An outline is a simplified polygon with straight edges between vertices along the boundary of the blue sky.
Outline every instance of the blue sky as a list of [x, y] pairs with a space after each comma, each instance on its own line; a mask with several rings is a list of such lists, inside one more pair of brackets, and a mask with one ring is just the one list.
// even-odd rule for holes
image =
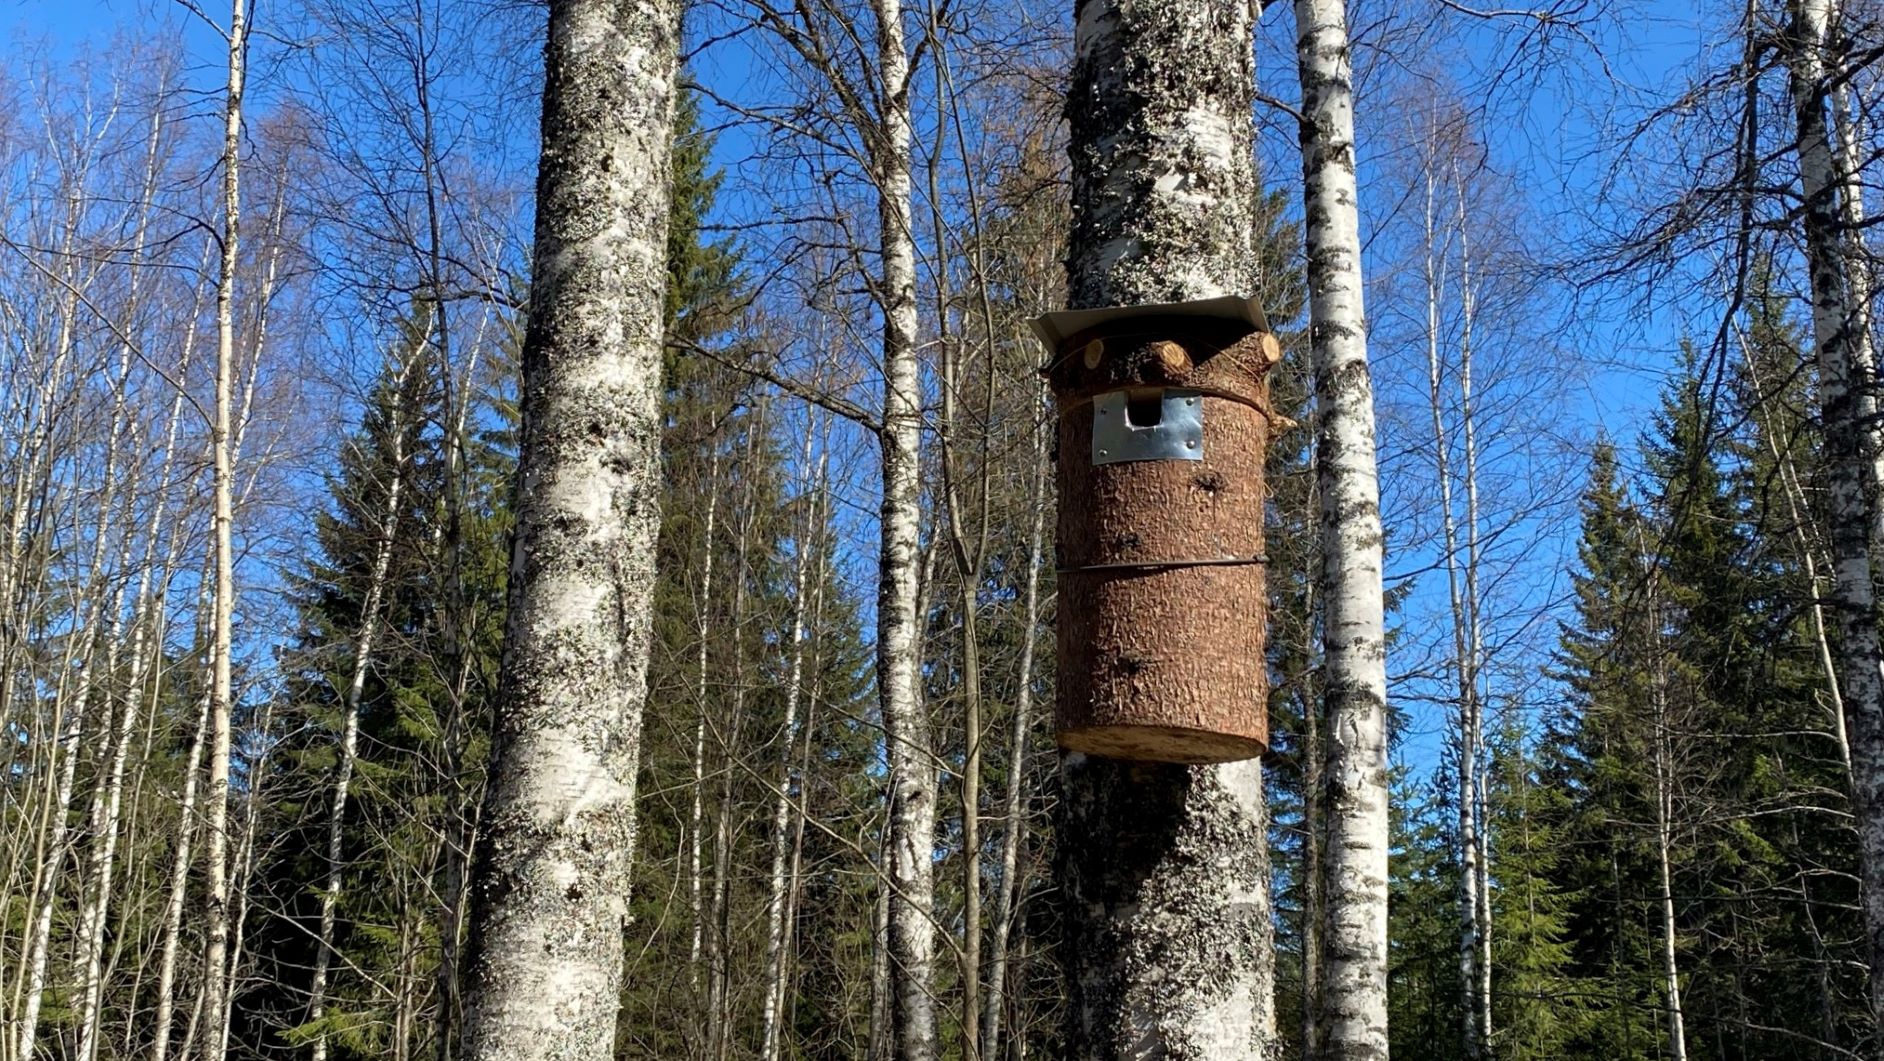
[[[1724, 61], [1711, 53], [1713, 17], [1684, 2], [1630, 4], [1628, 17], [1555, 42], [1552, 50], [1513, 62], [1517, 31], [1507, 24], [1448, 20], [1443, 41], [1429, 39], [1436, 26], [1411, 22], [1367, 23], [1358, 54], [1371, 90], [1361, 101], [1363, 206], [1371, 236], [1369, 268], [1386, 268], [1392, 224], [1378, 190], [1389, 186], [1403, 145], [1368, 132], [1390, 126], [1398, 87], [1430, 76], [1478, 103], [1492, 168], [1528, 199], [1525, 215], [1534, 241], [1544, 247], [1572, 245], [1585, 236], [1591, 189], [1615, 172], [1604, 142], [1678, 88], [1698, 65]], [[1601, 288], [1573, 301], [1570, 291], [1558, 287], [1541, 309], [1533, 339], [1588, 369], [1536, 415], [1585, 438], [1601, 432], [1628, 442], [1640, 431], [1684, 330], [1711, 331], [1710, 308], [1629, 288]], [[221, 39], [174, 4], [150, 0], [0, 0], [0, 38], [15, 57], [59, 65], [85, 50], [108, 60], [115, 35], [146, 35], [158, 26], [180, 28], [193, 60], [192, 81], [207, 90], [221, 82]], [[1512, 577], [1512, 592], [1547, 597], [1559, 590], [1572, 527], [1538, 522], [1526, 528], [1526, 553]], [[1265, 19], [1258, 49], [1263, 86], [1284, 101], [1295, 96], [1287, 4], [1275, 3]], [[696, 69], [699, 76], [751, 97], [773, 74], [738, 45], [721, 47]], [[1293, 129], [1269, 110], [1263, 117], [1265, 173], [1285, 186], [1295, 172]], [[865, 475], [854, 483], [855, 579], [866, 577], [871, 553], [865, 545], [874, 486]], [[1431, 759], [1443, 718], [1430, 712], [1416, 717], [1407, 753], [1415, 761]], [[1437, 612], [1444, 586], [1429, 574], [1420, 579], [1406, 608], [1410, 619]], [[732, 130], [717, 145], [722, 161], [733, 166], [753, 151], [756, 141]], [[728, 183], [731, 211], [750, 214], [754, 207], [736, 181]], [[1630, 186], [1637, 176], [1655, 179], [1653, 167], [1622, 170], [1618, 191], [1647, 191]], [[1402, 552], [1389, 562], [1395, 571], [1423, 568], [1430, 558]], [[272, 0], [262, 0], [256, 17], [263, 34], [275, 23]], [[265, 70], [253, 84], [255, 101], [265, 107], [272, 87]], [[1396, 369], [1383, 349], [1383, 390], [1391, 390]], [[1555, 629], [1545, 624], [1533, 649], [1547, 649]], [[533, 62], [534, 49], [518, 45], [517, 63]], [[1438, 70], [1405, 60], [1415, 55]]]

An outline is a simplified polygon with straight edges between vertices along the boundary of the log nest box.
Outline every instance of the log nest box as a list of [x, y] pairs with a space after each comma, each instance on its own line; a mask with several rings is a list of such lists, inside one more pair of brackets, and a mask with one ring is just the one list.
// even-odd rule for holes
[[1058, 744], [1070, 750], [1125, 760], [1213, 763], [1258, 757], [1267, 746], [1266, 596], [1264, 574], [1265, 456], [1272, 427], [1266, 374], [1280, 358], [1280, 347], [1255, 301], [1233, 297], [1204, 301], [1046, 314], [1032, 323], [1051, 355], [1045, 370], [1058, 412]]

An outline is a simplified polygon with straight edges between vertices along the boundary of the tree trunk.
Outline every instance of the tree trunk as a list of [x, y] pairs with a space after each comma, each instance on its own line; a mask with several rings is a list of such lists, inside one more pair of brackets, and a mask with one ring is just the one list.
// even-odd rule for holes
[[[1044, 548], [1048, 469], [1045, 431], [1037, 426], [1032, 437], [1032, 512], [1022, 604], [1022, 636], [1009, 755], [1009, 784], [1004, 807], [1000, 882], [996, 895], [980, 1043], [984, 1058], [998, 1059], [1012, 924], [1022, 891], [1018, 878], [1021, 841], [1026, 833], [1024, 817], [1028, 733], [1031, 727], [1036, 637], [1039, 615], [1039, 584]], [[1037, 389], [1033, 409], [1036, 426], [1045, 410], [1044, 392]]]
[[1322, 807], [1327, 826], [1320, 877], [1324, 910], [1317, 1005], [1318, 1045], [1325, 1055], [1349, 1061], [1383, 1061], [1388, 1056], [1387, 1001], [1388, 792], [1382, 538], [1361, 269], [1349, 37], [1343, 0], [1295, 0], [1299, 66], [1303, 97], [1302, 149], [1311, 321], [1318, 422], [1317, 474], [1321, 499], [1326, 719]]
[[[337, 912], [344, 868], [345, 815], [357, 752], [361, 704], [379, 626], [380, 611], [397, 530], [405, 468], [404, 463], [406, 374], [416, 370], [417, 353], [407, 355], [394, 377], [394, 413], [390, 422], [392, 469], [387, 485], [360, 627], [355, 637], [353, 663], [346, 695], [341, 735], [328, 817], [326, 860], [328, 873], [321, 894], [317, 951], [310, 984], [309, 1022], [318, 1026], [324, 1016], [327, 979], [337, 953], [335, 939]], [[318, 1029], [311, 1050], [312, 1061], [327, 1061], [328, 1035]]]
[[[768, 892], [761, 1061], [778, 1061], [781, 1048], [781, 1023], [785, 1015], [788, 894], [794, 882], [786, 876], [791, 850], [792, 806], [792, 762], [797, 745], [797, 726], [805, 669], [812, 552], [816, 551], [828, 488], [826, 477], [829, 449], [820, 452], [812, 497], [802, 502], [806, 512], [795, 543], [792, 624], [784, 708], [779, 740], [780, 748], [773, 801], [770, 887]], [[800, 467], [809, 466], [813, 433], [808, 429]]]
[[634, 806], [648, 662], [659, 506], [660, 376], [672, 114], [678, 66], [679, 6], [675, 0], [553, 0], [549, 10], [532, 304], [523, 353], [523, 421], [510, 606], [484, 827], [480, 834], [469, 956], [463, 1053], [480, 1061], [607, 1057], [613, 1045], [636, 832]]
[[[214, 421], [211, 434], [214, 462], [213, 544], [215, 576], [211, 634], [210, 733], [206, 828], [205, 950], [204, 961], [203, 1011], [209, 1021], [219, 1020], [226, 992], [226, 957], [229, 927], [228, 840], [227, 834], [232, 701], [232, 623], [234, 603], [233, 540], [233, 450], [231, 436], [231, 400], [235, 367], [234, 302], [240, 227], [240, 144], [246, 56], [246, 0], [234, 0], [231, 13], [223, 154], [223, 228], [216, 309], [218, 343], [216, 364]], [[220, 1061], [216, 1034], [205, 1036], [204, 1061]]]
[[[1852, 766], [1852, 789], [1858, 829], [1872, 1017], [1884, 1021], [1884, 691], [1869, 533], [1875, 515], [1879, 452], [1863, 414], [1870, 380], [1860, 357], [1857, 327], [1862, 318], [1854, 309], [1840, 218], [1839, 185], [1827, 115], [1826, 56], [1831, 32], [1829, 0], [1792, 0], [1791, 78], [1804, 206], [1804, 220], [1825, 449], [1833, 589], [1831, 607], [1835, 629], [1840, 692], [1844, 700]], [[1874, 1054], [1884, 1056], [1884, 1044]]]
[[1485, 1053], [1479, 1022], [1479, 954], [1478, 849], [1477, 746], [1474, 720], [1475, 688], [1467, 655], [1467, 615], [1460, 570], [1460, 538], [1454, 500], [1450, 437], [1445, 421], [1445, 400], [1440, 318], [1449, 269], [1449, 241], [1442, 242], [1438, 218], [1438, 159], [1427, 157], [1424, 178], [1425, 199], [1423, 272], [1426, 285], [1426, 342], [1429, 413], [1443, 557], [1452, 629], [1457, 725], [1454, 742], [1456, 797], [1455, 853], [1459, 861], [1458, 898], [1460, 925], [1458, 944], [1461, 994], [1461, 1055], [1469, 1061], [1475, 1061]]
[[876, 679], [889, 762], [889, 955], [891, 967], [891, 1023], [896, 1061], [930, 1061], [938, 1050], [934, 997], [934, 842], [937, 784], [928, 723], [919, 682], [921, 643], [918, 604], [921, 566], [919, 445], [922, 418], [911, 170], [910, 63], [905, 43], [900, 0], [872, 0], [877, 23], [878, 79], [882, 86], [873, 157], [878, 198], [881, 271], [877, 286], [883, 313], [884, 405], [880, 436], [882, 470]]
[[691, 943], [689, 963], [690, 985], [697, 1003], [701, 1003], [701, 968], [704, 944], [705, 910], [702, 900], [706, 736], [707, 732], [712, 581], [716, 544], [714, 535], [718, 504], [719, 451], [716, 442], [709, 462], [707, 507], [702, 535], [702, 568], [696, 605], [695, 635], [697, 640], [695, 699], [697, 713], [692, 760], [691, 804], [688, 831], [689, 883], [689, 910], [691, 918]]
[[[1067, 894], [1068, 1058], [1262, 1058], [1275, 1050], [1266, 809], [1258, 760], [1200, 767], [1115, 761], [1068, 753], [1062, 763], [1061, 879]], [[1256, 293], [1260, 284], [1254, 241], [1256, 193], [1251, 112], [1254, 89], [1251, 6], [1237, 0], [1080, 0], [1076, 7], [1075, 64], [1069, 101], [1073, 225], [1069, 255], [1070, 304], [1078, 309]]]
[[210, 698], [206, 692], [201, 699], [197, 723], [186, 763], [174, 854], [165, 904], [164, 929], [157, 986], [157, 1006], [153, 1026], [152, 1061], [166, 1061], [169, 1051], [175, 1008], [177, 964], [193, 842], [196, 830], [196, 806], [201, 763], [209, 737]]

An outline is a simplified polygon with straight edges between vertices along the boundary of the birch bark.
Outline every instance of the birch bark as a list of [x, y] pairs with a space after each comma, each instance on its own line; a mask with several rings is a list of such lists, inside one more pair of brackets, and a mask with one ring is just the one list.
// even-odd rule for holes
[[[1062, 763], [1061, 873], [1069, 919], [1065, 958], [1069, 996], [1067, 1057], [1266, 1059], [1275, 1049], [1266, 809], [1259, 761], [1200, 767], [1120, 762], [1069, 753]], [[1070, 304], [1081, 309], [1254, 293], [1258, 288], [1254, 209], [1252, 7], [1241, 0], [1082, 0], [1076, 5], [1075, 62], [1069, 103], [1073, 222], [1069, 258]]]
[[[371, 571], [359, 629], [354, 640], [354, 656], [345, 698], [341, 737], [329, 809], [326, 852], [327, 872], [320, 899], [319, 934], [310, 988], [309, 1022], [318, 1026], [324, 1017], [328, 976], [336, 954], [335, 932], [344, 865], [345, 816], [357, 752], [362, 699], [379, 629], [380, 612], [393, 550], [405, 477], [406, 379], [416, 369], [417, 351], [406, 356], [394, 375], [392, 390], [394, 407], [389, 426], [391, 466], [378, 525]], [[328, 1035], [318, 1030], [311, 1049], [312, 1061], [327, 1061]]]
[[531, 313], [523, 349], [523, 421], [511, 595], [490, 783], [473, 892], [463, 1053], [480, 1061], [607, 1058], [613, 1046], [636, 829], [634, 807], [648, 656], [659, 496], [660, 378], [672, 113], [678, 70], [678, 0], [552, 0], [549, 11]]
[[[226, 956], [229, 927], [228, 845], [229, 760], [231, 755], [233, 568], [233, 451], [231, 435], [231, 403], [235, 367], [234, 302], [240, 231], [240, 152], [247, 46], [247, 0], [235, 0], [231, 8], [223, 151], [223, 230], [216, 307], [218, 341], [211, 440], [214, 456], [213, 516], [214, 594], [211, 628], [210, 737], [205, 851], [207, 866], [203, 1009], [212, 1021], [222, 1013], [226, 989]], [[221, 1061], [215, 1050], [216, 1035], [205, 1036], [205, 1061]]]
[[1804, 222], [1826, 459], [1832, 587], [1831, 612], [1836, 636], [1838, 682], [1845, 709], [1858, 833], [1873, 1018], [1884, 1017], [1884, 690], [1869, 532], [1875, 523], [1880, 455], [1864, 416], [1869, 380], [1857, 331], [1862, 318], [1854, 308], [1840, 214], [1840, 188], [1829, 121], [1826, 59], [1831, 35], [1831, 0], [1793, 0], [1789, 60], [1804, 208]]
[[[1026, 827], [1023, 818], [1028, 734], [1031, 727], [1036, 633], [1039, 617], [1039, 583], [1043, 557], [1049, 471], [1045, 429], [1035, 428], [1032, 447], [1033, 463], [1030, 493], [1032, 512], [1022, 604], [1022, 636], [1010, 746], [1009, 785], [1004, 804], [1000, 882], [996, 894], [992, 937], [982, 1015], [981, 1045], [985, 1058], [1001, 1058], [1000, 1043], [1012, 924], [1022, 891], [1018, 878], [1020, 845]], [[1033, 411], [1036, 425], [1043, 419], [1046, 407], [1043, 391], [1037, 391]]]
[[[821, 450], [817, 464], [815, 493], [805, 501], [805, 517], [797, 536], [794, 559], [792, 629], [785, 693], [786, 699], [779, 740], [780, 748], [772, 810], [772, 842], [765, 959], [765, 994], [762, 1020], [761, 1061], [775, 1061], [780, 1055], [786, 995], [786, 956], [788, 900], [788, 858], [791, 848], [793, 794], [792, 761], [796, 751], [799, 707], [802, 695], [807, 643], [807, 617], [810, 594], [811, 554], [816, 551], [829, 486], [827, 476], [829, 449]], [[807, 430], [800, 466], [809, 466], [813, 433]], [[803, 789], [798, 796], [802, 810]]]
[[1326, 826], [1320, 876], [1323, 907], [1316, 1038], [1323, 1055], [1350, 1061], [1383, 1061], [1388, 1056], [1387, 999], [1388, 786], [1385, 721], [1386, 696], [1381, 531], [1371, 382], [1368, 368], [1355, 166], [1352, 74], [1345, 4], [1340, 0], [1296, 0], [1297, 50], [1303, 101], [1302, 147], [1307, 251], [1318, 429], [1317, 474], [1321, 500], [1326, 718], [1322, 805]]
[[921, 645], [918, 605], [921, 569], [919, 444], [922, 419], [911, 166], [910, 66], [899, 0], [872, 0], [876, 18], [880, 104], [872, 156], [878, 195], [881, 272], [878, 283], [883, 319], [884, 407], [880, 437], [882, 472], [877, 640], [877, 683], [889, 764], [889, 919], [887, 945], [891, 967], [890, 1018], [896, 1061], [928, 1061], [938, 1053], [934, 992], [934, 840], [937, 788], [929, 726], [919, 688]]

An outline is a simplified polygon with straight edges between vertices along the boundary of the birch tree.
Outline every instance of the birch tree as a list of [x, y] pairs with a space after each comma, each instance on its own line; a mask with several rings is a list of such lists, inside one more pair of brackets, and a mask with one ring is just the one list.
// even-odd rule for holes
[[1301, 129], [1312, 350], [1314, 360], [1321, 519], [1325, 718], [1321, 808], [1327, 830], [1318, 874], [1323, 917], [1319, 940], [1316, 1039], [1323, 1056], [1351, 1061], [1383, 1061], [1388, 1056], [1387, 981], [1388, 798], [1382, 535], [1363, 293], [1355, 153], [1351, 49], [1344, 0], [1296, 0], [1297, 50], [1303, 101]]
[[1788, 56], [1799, 171], [1804, 199], [1804, 230], [1824, 432], [1832, 576], [1831, 613], [1836, 634], [1838, 684], [1844, 707], [1850, 751], [1853, 800], [1858, 822], [1873, 1020], [1884, 1020], [1884, 687], [1873, 570], [1875, 542], [1870, 539], [1880, 478], [1875, 428], [1866, 423], [1871, 366], [1864, 365], [1850, 269], [1842, 233], [1839, 179], [1831, 127], [1827, 58], [1833, 31], [1831, 0], [1793, 0]]
[[646, 671], [658, 512], [659, 385], [669, 199], [670, 135], [678, 68], [679, 5], [671, 0], [555, 0], [549, 11], [531, 313], [523, 347], [523, 423], [510, 603], [491, 779], [474, 899], [464, 1042], [466, 1055], [486, 1061], [608, 1056], [620, 994]]
[[[1066, 977], [1070, 1008], [1065, 1056], [1072, 1058], [1266, 1058], [1274, 1047], [1273, 970], [1263, 776], [1259, 760], [1211, 766], [1130, 763], [1072, 754], [1063, 758], [1060, 876], [1067, 895]], [[1252, 6], [1235, 0], [1082, 0], [1075, 6], [1074, 71], [1069, 101], [1073, 223], [1069, 255], [1069, 304], [1076, 309], [1255, 294], [1259, 280], [1254, 240], [1257, 189], [1252, 150]]]
[[[231, 412], [235, 359], [235, 288], [240, 242], [240, 160], [247, 53], [247, 0], [234, 0], [227, 34], [228, 54], [223, 153], [221, 258], [216, 299], [217, 351], [211, 445], [213, 453], [213, 521], [214, 591], [210, 629], [210, 726], [205, 857], [207, 861], [206, 916], [202, 1009], [208, 1020], [219, 1021], [228, 989], [226, 970], [230, 907], [228, 814], [231, 743], [234, 583], [233, 522], [234, 466]], [[214, 1034], [205, 1037], [205, 1061], [220, 1061], [220, 1038]]]

